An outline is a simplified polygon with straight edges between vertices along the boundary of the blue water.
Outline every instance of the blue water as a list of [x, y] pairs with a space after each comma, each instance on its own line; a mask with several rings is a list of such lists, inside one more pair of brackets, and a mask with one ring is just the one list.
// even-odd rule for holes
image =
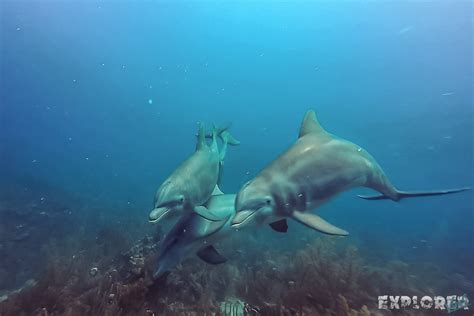
[[[448, 188], [473, 185], [473, 60], [472, 5], [469, 1], [395, 2], [261, 2], [83, 1], [4, 1], [0, 3], [1, 17], [0, 137], [2, 181], [7, 183], [19, 176], [33, 177], [74, 194], [95, 205], [119, 205], [109, 212], [124, 212], [146, 222], [156, 188], [195, 147], [197, 122], [231, 124], [232, 133], [241, 141], [241, 146], [229, 148], [221, 187], [226, 194], [235, 192], [296, 139], [300, 123], [306, 109], [315, 109], [322, 125], [330, 132], [361, 145], [375, 157], [398, 188], [407, 190]], [[354, 195], [369, 191], [360, 189], [342, 194], [320, 210], [323, 217], [350, 232], [353, 241], [365, 246], [365, 255], [376, 257], [380, 254], [399, 259], [432, 261], [466, 273], [474, 261], [473, 224], [473, 193], [402, 201], [360, 201]], [[301, 230], [307, 229], [292, 223], [290, 229]]]

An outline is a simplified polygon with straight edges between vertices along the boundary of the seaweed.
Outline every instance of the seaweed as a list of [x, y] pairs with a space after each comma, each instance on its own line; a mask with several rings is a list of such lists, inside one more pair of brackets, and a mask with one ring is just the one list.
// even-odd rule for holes
[[[409, 273], [414, 268], [400, 261], [393, 261], [383, 268], [368, 265], [359, 255], [356, 247], [350, 246], [340, 247], [335, 239], [324, 237], [315, 238], [310, 244], [296, 251], [277, 252], [267, 250], [258, 258], [249, 258], [252, 264], [244, 264], [234, 259], [228, 264], [211, 267], [196, 259], [190, 258], [156, 282], [151, 279], [153, 265], [159, 246], [158, 238], [149, 236], [141, 239], [126, 252], [120, 252], [114, 256], [107, 251], [101, 252], [102, 243], [89, 244], [87, 238], [80, 242], [66, 239], [61, 242], [53, 241], [43, 250], [48, 259], [48, 265], [41, 279], [35, 284], [11, 295], [0, 304], [0, 315], [208, 315], [229, 314], [221, 307], [243, 302], [247, 314], [280, 315], [321, 315], [354, 316], [377, 315], [375, 298], [382, 293], [403, 291], [415, 294], [427, 289], [419, 289], [420, 280]], [[97, 271], [91, 274], [91, 260], [97, 264]], [[405, 315], [416, 315], [415, 311], [406, 311]], [[108, 237], [115, 239], [114, 233]], [[138, 269], [139, 273], [129, 272]]]
[[[296, 236], [280, 247], [268, 247], [269, 239], [281, 237], [264, 236], [260, 240], [251, 235], [235, 234], [218, 245], [230, 259], [225, 265], [211, 266], [192, 256], [158, 280], [152, 279], [162, 236], [161, 229], [149, 230], [147, 225], [134, 219], [118, 221], [111, 215], [104, 216], [107, 209], [94, 208], [82, 216], [64, 215], [63, 206], [44, 204], [41, 209], [53, 209], [48, 228], [62, 226], [57, 232], [34, 239], [28, 249], [36, 249], [36, 259], [31, 261], [38, 272], [36, 280], [28, 280], [20, 289], [7, 291], [0, 298], [0, 315], [230, 315], [234, 314], [355, 316], [386, 315], [377, 309], [377, 296], [387, 294], [428, 295], [442, 295], [454, 291], [472, 296], [474, 289], [473, 281], [458, 273], [453, 274], [430, 262], [408, 263], [381, 257], [376, 260], [364, 258], [352, 240], [307, 234], [299, 244]], [[0, 277], [5, 276], [11, 285], [26, 263], [17, 266], [9, 253], [19, 241], [0, 248], [0, 252], [6, 259], [0, 265]], [[0, 213], [14, 221], [24, 218], [23, 212], [15, 212], [19, 205], [15, 203], [4, 206]], [[3, 224], [6, 228], [0, 235], [2, 239], [18, 232]], [[423, 311], [401, 310], [399, 315], [421, 315]], [[35, 209], [24, 212], [29, 216], [39, 210]], [[72, 205], [70, 209], [77, 213], [78, 205]], [[143, 230], [153, 234], [143, 236]], [[116, 215], [117, 220], [124, 215]]]

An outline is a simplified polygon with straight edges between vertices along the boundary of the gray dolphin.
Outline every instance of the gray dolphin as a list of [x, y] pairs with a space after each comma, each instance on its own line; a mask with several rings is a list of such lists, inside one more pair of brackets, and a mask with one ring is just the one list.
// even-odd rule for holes
[[217, 264], [225, 262], [226, 258], [219, 254], [216, 249], [212, 246], [212, 243], [225, 237], [234, 230], [231, 226], [231, 220], [235, 213], [235, 200], [236, 194], [224, 194], [216, 189], [217, 194], [213, 195], [205, 204], [206, 208], [216, 216], [219, 220], [208, 220], [195, 213], [184, 214], [168, 233], [162, 243], [158, 258], [158, 265], [154, 273], [154, 279], [158, 278], [178, 264], [187, 257], [195, 253], [203, 260], [211, 264]]
[[246, 183], [241, 189], [236, 198], [236, 209], [237, 213], [232, 222], [234, 227], [239, 227], [251, 221], [262, 224], [272, 222], [272, 228], [278, 227], [289, 217], [309, 227], [321, 232], [334, 235], [347, 235], [347, 232], [330, 224], [316, 215], [306, 212], [321, 205], [337, 194], [354, 187], [367, 187], [378, 191], [382, 195], [372, 196], [359, 196], [366, 199], [390, 199], [397, 201], [404, 198], [422, 196], [450, 194], [467, 190], [470, 188], [462, 188], [438, 191], [407, 192], [397, 190], [391, 183], [379, 165], [369, 153], [356, 144], [337, 137], [325, 131], [318, 122], [314, 111], [308, 111], [305, 116], [301, 127], [298, 140], [275, 160], [265, 168], [252, 180]]
[[[171, 213], [178, 215], [186, 211], [193, 211], [210, 220], [214, 219], [213, 214], [203, 205], [210, 197], [217, 184], [219, 176], [220, 166], [225, 156], [225, 150], [219, 151], [216, 139], [218, 131], [214, 129], [212, 143], [209, 147], [206, 143], [204, 128], [202, 123], [199, 128], [198, 139], [195, 152], [187, 159], [164, 181], [155, 194], [154, 205], [154, 209], [149, 213], [149, 222], [158, 222]], [[223, 149], [227, 147], [225, 139], [223, 139], [224, 143]], [[222, 139], [222, 131], [219, 133]]]

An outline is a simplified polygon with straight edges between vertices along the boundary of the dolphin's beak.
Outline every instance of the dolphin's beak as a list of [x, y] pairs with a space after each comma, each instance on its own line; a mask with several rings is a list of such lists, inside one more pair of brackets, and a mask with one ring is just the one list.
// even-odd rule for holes
[[247, 222], [256, 214], [256, 210], [242, 210], [244, 211], [237, 212], [235, 216], [232, 220], [231, 226], [235, 228], [241, 227], [243, 225]]
[[159, 207], [152, 210], [149, 215], [149, 221], [153, 223], [155, 223], [159, 221], [169, 213], [171, 209], [167, 207]]

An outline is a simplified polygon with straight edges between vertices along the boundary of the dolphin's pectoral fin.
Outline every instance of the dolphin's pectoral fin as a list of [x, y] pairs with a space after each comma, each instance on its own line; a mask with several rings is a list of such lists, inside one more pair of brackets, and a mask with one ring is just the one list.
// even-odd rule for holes
[[270, 223], [269, 226], [274, 230], [281, 233], [286, 233], [288, 229], [287, 219], [282, 219], [281, 220]]
[[211, 245], [204, 247], [197, 251], [197, 253], [196, 253], [199, 258], [207, 263], [217, 265], [215, 264], [220, 264], [225, 262], [228, 260], [223, 256]]
[[202, 206], [198, 206], [194, 207], [194, 212], [198, 214], [198, 215], [207, 220], [215, 222], [218, 221], [222, 221], [223, 219], [223, 218], [218, 216], [212, 212], [207, 209], [206, 207]]
[[297, 211], [293, 211], [292, 218], [297, 221], [308, 227], [323, 233], [331, 235], [346, 236], [348, 235], [348, 232], [329, 223], [320, 217], [314, 214], [305, 213]]
[[[397, 201], [404, 198], [418, 197], [429, 196], [443, 195], [457, 193], [472, 189], [469, 187], [465, 187], [463, 188], [449, 189], [445, 190], [429, 191], [411, 191], [413, 192], [405, 191], [396, 191]], [[358, 197], [363, 199], [370, 200], [375, 200], [392, 199], [386, 195], [380, 194], [382, 195], [365, 196], [367, 195], [358, 195]]]

